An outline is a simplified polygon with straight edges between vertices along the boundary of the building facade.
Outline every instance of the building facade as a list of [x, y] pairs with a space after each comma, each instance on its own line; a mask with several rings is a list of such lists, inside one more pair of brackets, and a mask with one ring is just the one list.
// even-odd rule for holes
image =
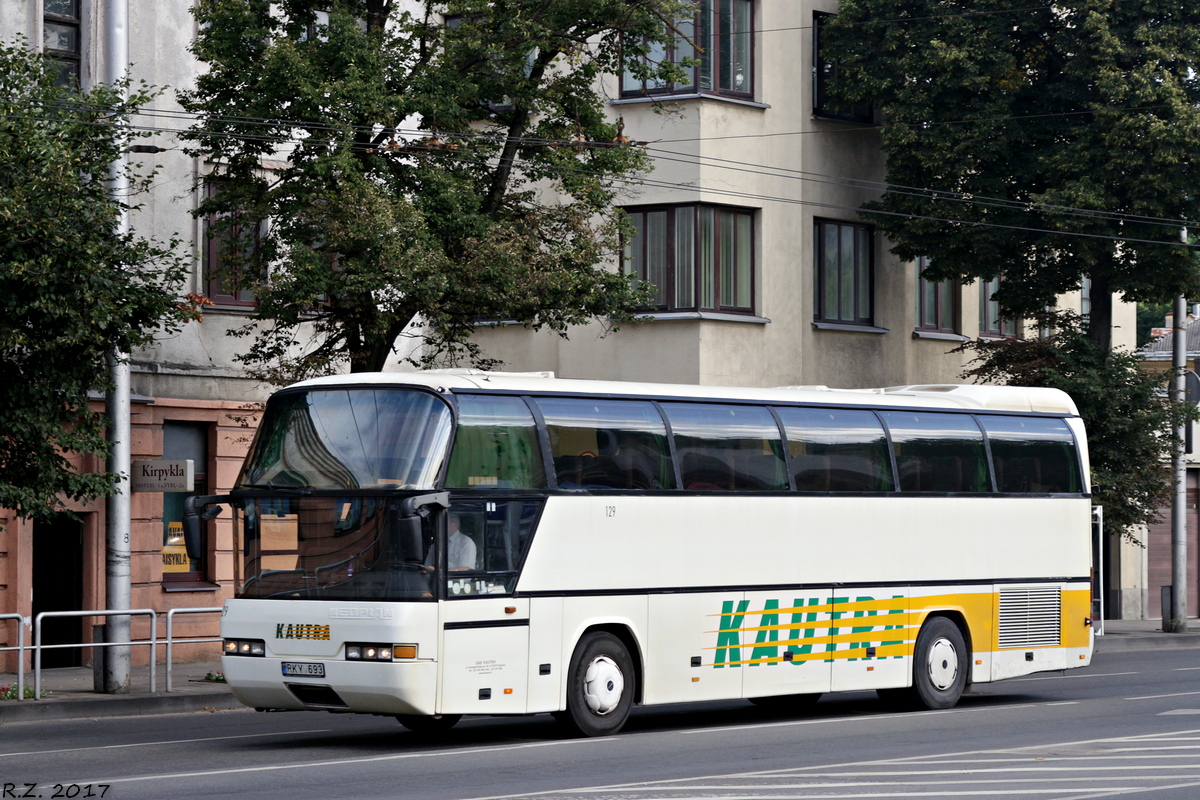
[[[605, 84], [611, 118], [622, 120], [626, 137], [648, 143], [655, 170], [619, 198], [637, 229], [619, 267], [659, 287], [646, 321], [612, 332], [602, 321], [572, 331], [566, 340], [551, 332], [533, 334], [518, 325], [480, 331], [484, 352], [514, 370], [549, 370], [566, 377], [766, 386], [823, 384], [847, 388], [962, 381], [963, 354], [950, 352], [964, 340], [1023, 334], [1020, 322], [1002, 319], [991, 296], [996, 284], [931, 283], [919, 278], [925, 262], [901, 262], [857, 208], [880, 195], [885, 166], [873, 108], [832, 108], [824, 97], [837, 68], [820, 57], [820, 23], [838, 7], [832, 0], [702, 0], [694, 26], [682, 30], [702, 51], [691, 83], [650, 87], [627, 76], [611, 76]], [[1135, 333], [1134, 305], [1118, 303], [1114, 311], [1114, 345], [1133, 349]], [[1086, 312], [1086, 296], [1080, 291], [1060, 298], [1061, 307]], [[669, 56], [697, 56], [685, 38]]]

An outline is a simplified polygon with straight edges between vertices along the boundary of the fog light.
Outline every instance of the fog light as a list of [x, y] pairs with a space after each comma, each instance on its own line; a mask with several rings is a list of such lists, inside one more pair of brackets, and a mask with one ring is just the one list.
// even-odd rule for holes
[[347, 645], [346, 650], [346, 659], [357, 660], [362, 658], [362, 647], [355, 645]]

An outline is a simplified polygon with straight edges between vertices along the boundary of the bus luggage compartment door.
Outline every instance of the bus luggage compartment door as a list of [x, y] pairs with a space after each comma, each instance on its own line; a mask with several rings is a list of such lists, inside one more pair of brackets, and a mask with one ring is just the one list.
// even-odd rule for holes
[[527, 712], [528, 697], [529, 599], [479, 597], [442, 602], [442, 645], [440, 649], [439, 714], [518, 714]]

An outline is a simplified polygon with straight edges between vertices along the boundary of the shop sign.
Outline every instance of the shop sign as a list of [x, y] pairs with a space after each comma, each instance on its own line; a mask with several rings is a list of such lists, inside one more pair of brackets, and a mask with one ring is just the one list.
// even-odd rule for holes
[[194, 492], [194, 461], [189, 460], [136, 460], [132, 462], [131, 479], [131, 487], [133, 492]]

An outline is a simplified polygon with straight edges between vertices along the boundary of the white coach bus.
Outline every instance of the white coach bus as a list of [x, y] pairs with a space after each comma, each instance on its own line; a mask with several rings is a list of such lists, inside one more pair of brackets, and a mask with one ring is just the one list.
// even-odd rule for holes
[[238, 590], [222, 612], [223, 671], [237, 699], [254, 708], [389, 714], [414, 731], [448, 729], [464, 714], [508, 715], [550, 712], [579, 735], [604, 735], [621, 729], [632, 706], [738, 698], [783, 708], [799, 708], [826, 692], [868, 690], [914, 707], [950, 708], [968, 685], [1091, 663], [1090, 507], [1085, 432], [1069, 397], [1053, 389], [943, 385], [852, 391], [805, 388], [755, 389], [564, 380], [546, 376], [472, 372], [353, 374], [306, 381], [271, 397], [236, 487], [228, 496], [194, 498], [188, 519], [190, 541], [224, 503], [237, 510]]

